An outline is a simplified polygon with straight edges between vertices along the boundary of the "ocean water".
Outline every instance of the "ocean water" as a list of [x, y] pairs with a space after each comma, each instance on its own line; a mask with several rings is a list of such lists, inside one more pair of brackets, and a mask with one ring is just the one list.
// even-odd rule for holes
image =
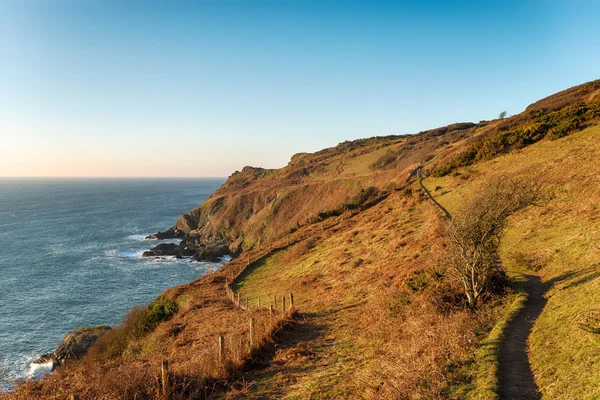
[[144, 236], [172, 226], [179, 215], [196, 207], [223, 183], [224, 179], [198, 179], [0, 179], [0, 389], [9, 390], [19, 379], [30, 378], [43, 371], [30, 363], [40, 355], [52, 351], [59, 345], [67, 332], [80, 326], [106, 324], [115, 326], [133, 305], [148, 303], [166, 288], [192, 280], [219, 266], [215, 264], [173, 259], [158, 260], [141, 257], [142, 252], [160, 242], [144, 240]]

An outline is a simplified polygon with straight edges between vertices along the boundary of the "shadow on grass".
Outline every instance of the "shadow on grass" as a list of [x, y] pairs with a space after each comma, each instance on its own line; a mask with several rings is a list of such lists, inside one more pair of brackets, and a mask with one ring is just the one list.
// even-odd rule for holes
[[576, 271], [569, 271], [548, 280], [544, 284], [546, 291], [560, 284], [565, 284], [559, 289], [568, 289], [576, 287], [583, 284], [587, 283], [600, 277], [600, 271], [595, 267], [591, 267]]

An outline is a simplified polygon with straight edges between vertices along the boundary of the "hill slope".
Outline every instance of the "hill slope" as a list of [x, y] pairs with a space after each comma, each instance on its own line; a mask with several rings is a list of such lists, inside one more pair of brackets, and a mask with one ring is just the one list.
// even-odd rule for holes
[[[561, 92], [534, 104], [522, 113], [505, 120], [458, 124], [409, 136], [380, 137], [345, 143], [313, 154], [296, 154], [288, 166], [277, 171], [248, 167], [235, 174], [200, 207], [182, 216], [166, 235], [183, 237], [188, 248], [219, 242], [239, 257], [215, 273], [165, 292], [157, 304], [176, 304], [176, 310], [142, 335], [127, 337], [119, 351], [107, 356], [112, 341], [93, 347], [85, 360], [68, 364], [41, 382], [24, 384], [7, 398], [62, 398], [74, 391], [86, 398], [160, 398], [159, 363], [168, 358], [171, 366], [172, 398], [415, 398], [496, 398], [498, 391], [497, 354], [505, 325], [523, 304], [522, 274], [539, 276], [545, 285], [547, 302], [535, 324], [529, 342], [528, 355], [537, 387], [546, 398], [598, 398], [600, 375], [592, 366], [600, 362], [597, 343], [600, 321], [595, 305], [599, 274], [599, 182], [597, 162], [600, 151], [600, 80]], [[499, 256], [513, 283], [492, 282], [482, 305], [475, 313], [466, 308], [460, 285], [448, 275], [444, 265], [443, 214], [425, 195], [415, 179], [418, 165], [434, 174], [423, 181], [436, 200], [453, 214], [485, 181], [516, 175], [543, 183], [554, 192], [554, 199], [545, 207], [531, 207], [510, 218]], [[249, 359], [237, 358], [228, 365], [217, 362], [217, 337], [224, 334], [226, 348], [233, 349], [248, 332], [248, 316], [267, 326], [268, 316], [261, 310], [245, 311], [229, 300], [224, 284], [242, 270], [231, 286], [242, 299], [267, 304], [277, 295], [293, 293], [299, 316], [272, 335], [266, 335]]]

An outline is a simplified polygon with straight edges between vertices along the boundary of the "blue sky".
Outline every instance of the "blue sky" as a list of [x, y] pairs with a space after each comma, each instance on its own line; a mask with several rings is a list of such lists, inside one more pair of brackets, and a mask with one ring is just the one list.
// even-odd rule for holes
[[245, 165], [281, 168], [294, 153], [322, 149], [350, 139], [389, 134], [411, 133], [459, 121], [476, 121], [495, 118], [503, 109], [516, 114], [535, 100], [571, 86], [600, 77], [600, 5], [591, 1], [420, 2], [304, 0], [256, 1], [60, 1], [0, 1], [0, 176], [226, 176]]

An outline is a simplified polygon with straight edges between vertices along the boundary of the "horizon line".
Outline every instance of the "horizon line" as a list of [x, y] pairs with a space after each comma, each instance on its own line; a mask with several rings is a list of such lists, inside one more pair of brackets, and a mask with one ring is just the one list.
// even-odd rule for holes
[[226, 179], [228, 176], [73, 176], [68, 175], [64, 176], [0, 176], [0, 179]]

